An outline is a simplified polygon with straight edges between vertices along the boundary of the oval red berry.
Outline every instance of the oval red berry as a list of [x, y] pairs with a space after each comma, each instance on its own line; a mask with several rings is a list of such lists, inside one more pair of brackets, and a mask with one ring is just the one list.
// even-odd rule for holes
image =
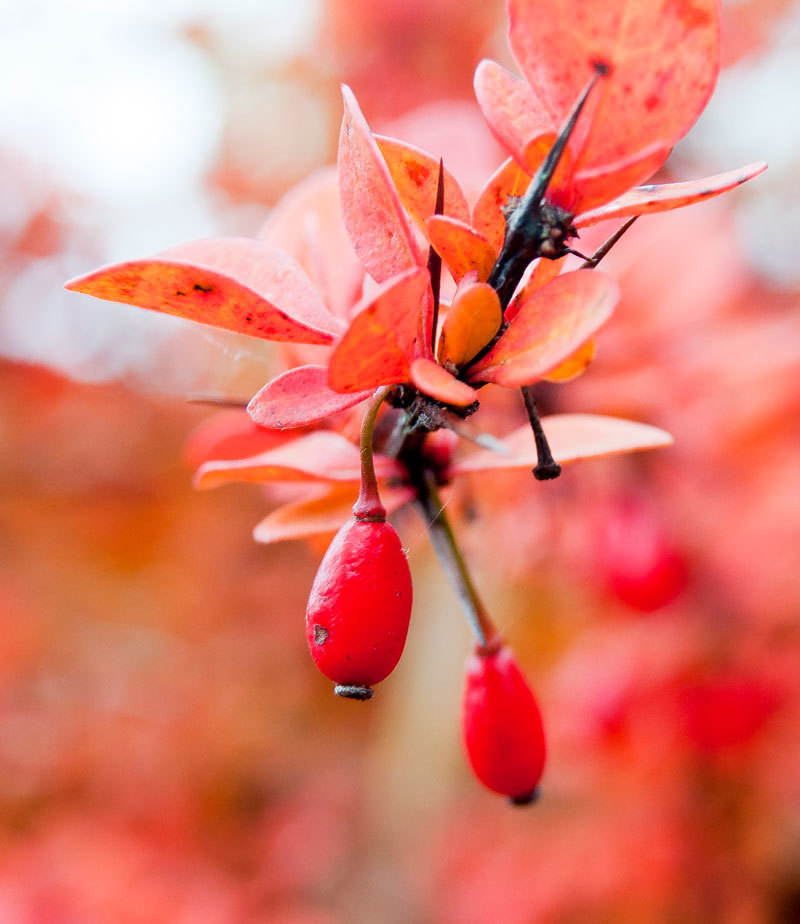
[[544, 768], [546, 748], [540, 711], [532, 692], [507, 646], [503, 645], [497, 650], [486, 654], [479, 648], [469, 658], [466, 665], [466, 681], [463, 704], [463, 735], [469, 760], [478, 779], [487, 787], [520, 803], [532, 801]]
[[340, 686], [367, 688], [388, 676], [397, 664], [404, 648], [412, 606], [412, 588], [410, 570], [397, 533], [389, 523], [352, 520], [340, 529], [326, 552], [313, 584], [306, 613], [307, 640], [313, 658], [321, 672]]

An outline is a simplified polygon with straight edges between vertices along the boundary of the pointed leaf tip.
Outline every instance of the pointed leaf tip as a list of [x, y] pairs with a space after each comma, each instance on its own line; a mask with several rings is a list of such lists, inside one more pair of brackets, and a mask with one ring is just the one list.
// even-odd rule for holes
[[338, 165], [342, 216], [356, 253], [369, 274], [380, 283], [408, 269], [425, 265], [385, 160], [371, 132], [349, 87], [343, 84], [342, 89], [345, 110], [339, 138]]
[[345, 394], [335, 392], [328, 387], [328, 367], [317, 365], [305, 365], [289, 370], [270, 381], [252, 398], [247, 407], [247, 412], [256, 424], [269, 429], [287, 429], [305, 426], [316, 423], [350, 408], [369, 397], [373, 392], [368, 391]]
[[317, 344], [330, 344], [343, 329], [341, 322], [330, 314], [299, 264], [281, 251], [263, 242], [244, 238], [219, 238], [192, 242], [168, 249], [152, 258], [110, 265], [68, 282], [66, 288], [107, 300], [130, 304], [245, 334], [271, 340]]

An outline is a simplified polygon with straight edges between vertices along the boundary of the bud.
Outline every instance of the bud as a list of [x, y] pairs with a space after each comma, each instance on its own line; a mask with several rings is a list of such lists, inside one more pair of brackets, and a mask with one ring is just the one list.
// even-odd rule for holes
[[372, 696], [371, 686], [387, 677], [398, 663], [405, 644], [412, 605], [412, 588], [410, 570], [397, 533], [389, 523], [372, 519], [363, 520], [356, 517], [342, 527], [326, 552], [313, 584], [306, 612], [307, 638], [312, 657], [323, 674], [336, 683], [336, 694], [350, 698], [367, 699]]
[[473, 770], [480, 781], [491, 790], [509, 797], [514, 804], [523, 805], [535, 801], [538, 796], [537, 787], [544, 768], [546, 750], [541, 715], [533, 694], [518, 667], [508, 646], [499, 643], [485, 647], [477, 646], [466, 665], [466, 682], [463, 703], [463, 731], [466, 750]]

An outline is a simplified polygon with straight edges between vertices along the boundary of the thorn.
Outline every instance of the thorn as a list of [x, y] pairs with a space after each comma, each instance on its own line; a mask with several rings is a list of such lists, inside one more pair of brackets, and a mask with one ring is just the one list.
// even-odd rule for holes
[[[427, 267], [430, 274], [433, 297], [433, 309], [431, 339], [431, 352], [435, 356], [440, 297], [442, 266], [442, 258], [434, 248], [430, 245], [428, 256]], [[442, 215], [444, 206], [444, 184], [443, 161], [440, 157], [434, 215]]]
[[594, 269], [600, 262], [615, 245], [633, 224], [639, 216], [634, 215], [611, 236], [606, 240], [590, 258], [586, 259], [581, 269]]
[[250, 399], [244, 399], [230, 398], [219, 395], [210, 395], [199, 394], [187, 396], [186, 401], [191, 404], [206, 405], [218, 407], [244, 409], [249, 403]]

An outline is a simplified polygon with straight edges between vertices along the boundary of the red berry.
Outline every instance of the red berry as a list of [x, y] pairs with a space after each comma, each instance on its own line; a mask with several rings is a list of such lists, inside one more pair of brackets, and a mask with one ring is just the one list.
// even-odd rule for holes
[[537, 787], [544, 768], [546, 749], [541, 715], [533, 694], [507, 646], [502, 644], [486, 648], [477, 647], [466, 663], [466, 682], [463, 703], [463, 731], [466, 750], [474, 772], [480, 781], [491, 790], [509, 796], [515, 804], [527, 804], [538, 798]]
[[611, 505], [603, 525], [599, 550], [599, 561], [606, 585], [623, 603], [642, 612], [652, 612], [669, 604], [683, 592], [688, 582], [688, 572], [685, 559], [676, 547], [655, 510], [643, 500], [630, 496]]
[[369, 698], [372, 694], [371, 686], [387, 677], [398, 663], [406, 640], [412, 604], [412, 588], [410, 570], [397, 533], [389, 523], [354, 518], [340, 529], [326, 552], [313, 584], [306, 612], [307, 638], [312, 657], [323, 674], [336, 683], [336, 694], [359, 699]]

